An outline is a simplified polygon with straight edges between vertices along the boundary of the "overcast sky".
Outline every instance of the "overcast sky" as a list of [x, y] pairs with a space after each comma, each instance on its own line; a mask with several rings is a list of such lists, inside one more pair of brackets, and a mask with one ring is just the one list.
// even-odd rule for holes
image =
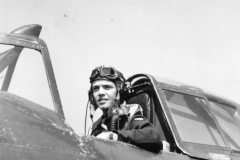
[[123, 72], [126, 78], [137, 73], [147, 73], [197, 86], [225, 97], [239, 103], [240, 85], [240, 0], [234, 0], [162, 0], [70, 0], [0, 0], [0, 32], [9, 32], [21, 26], [29, 24], [39, 24], [43, 27], [40, 38], [46, 41], [49, 49], [64, 110], [68, 123], [79, 133], [83, 133], [85, 111], [87, 100], [87, 92], [89, 88], [89, 76], [92, 69], [102, 64], [115, 66], [115, 68]]

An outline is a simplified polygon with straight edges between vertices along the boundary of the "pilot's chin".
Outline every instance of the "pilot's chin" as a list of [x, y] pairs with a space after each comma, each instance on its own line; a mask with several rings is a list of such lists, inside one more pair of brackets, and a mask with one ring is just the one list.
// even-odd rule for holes
[[111, 108], [111, 107], [104, 105], [99, 105], [99, 108], [103, 110], [105, 110]]

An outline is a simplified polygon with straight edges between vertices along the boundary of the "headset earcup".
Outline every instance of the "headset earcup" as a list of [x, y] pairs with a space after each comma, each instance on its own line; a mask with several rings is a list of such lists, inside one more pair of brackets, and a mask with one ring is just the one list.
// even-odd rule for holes
[[126, 84], [124, 83], [122, 83], [121, 88], [119, 91], [120, 97], [120, 104], [124, 103], [126, 96]]

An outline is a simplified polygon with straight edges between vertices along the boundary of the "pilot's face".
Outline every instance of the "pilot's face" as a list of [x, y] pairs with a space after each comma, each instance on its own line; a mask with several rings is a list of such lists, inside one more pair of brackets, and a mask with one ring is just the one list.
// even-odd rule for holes
[[115, 85], [112, 81], [106, 80], [97, 80], [92, 83], [93, 96], [95, 101], [97, 105], [103, 112], [105, 114], [107, 113], [108, 109], [113, 107], [114, 106], [115, 98], [116, 100], [117, 90]]

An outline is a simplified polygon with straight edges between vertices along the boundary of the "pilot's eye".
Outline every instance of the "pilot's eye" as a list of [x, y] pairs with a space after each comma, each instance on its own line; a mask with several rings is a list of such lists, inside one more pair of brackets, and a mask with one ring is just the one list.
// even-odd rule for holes
[[114, 88], [110, 85], [106, 85], [105, 84], [104, 89], [109, 89]]
[[97, 86], [93, 86], [92, 89], [94, 91], [98, 90], [100, 88]]

